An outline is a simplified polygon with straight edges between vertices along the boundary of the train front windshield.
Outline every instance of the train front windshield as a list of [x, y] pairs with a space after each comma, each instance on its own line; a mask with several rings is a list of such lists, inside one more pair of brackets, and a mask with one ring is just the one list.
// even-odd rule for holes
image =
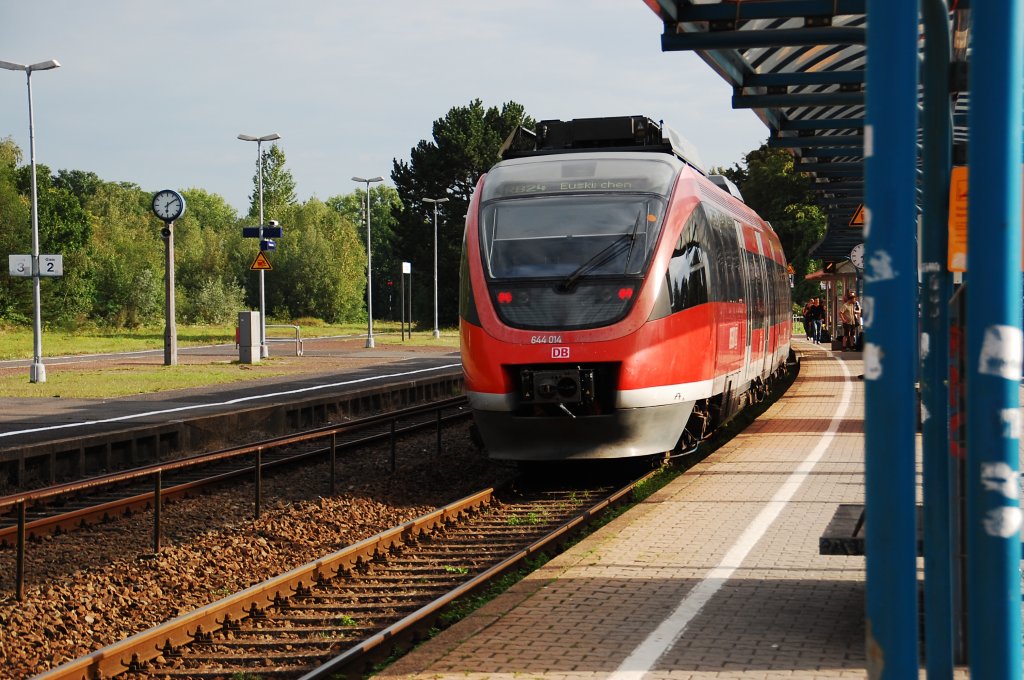
[[679, 166], [674, 162], [652, 158], [577, 157], [571, 159], [550, 157], [496, 167], [488, 175], [485, 185], [481, 215], [481, 239], [488, 276], [493, 279], [553, 277], [570, 276], [581, 267], [586, 267], [588, 276], [642, 274], [661, 227], [665, 203]]
[[498, 311], [504, 322], [519, 328], [585, 328], [613, 322], [627, 313], [656, 245], [673, 181], [681, 165], [673, 160], [638, 153], [630, 158], [575, 156], [571, 158], [548, 157], [499, 165], [489, 173], [484, 186], [479, 224], [484, 267]]
[[500, 279], [616, 275], [641, 275], [657, 236], [663, 210], [663, 201], [650, 197], [624, 196], [563, 196], [520, 199], [497, 202], [483, 212], [483, 239], [486, 267], [490, 277]]

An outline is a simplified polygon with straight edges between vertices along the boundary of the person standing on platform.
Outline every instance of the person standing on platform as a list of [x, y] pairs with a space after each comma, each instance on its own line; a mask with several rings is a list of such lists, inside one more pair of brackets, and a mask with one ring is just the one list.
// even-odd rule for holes
[[812, 297], [805, 304], [802, 311], [805, 334], [808, 341], [812, 340], [812, 319], [810, 311], [814, 301]]
[[845, 296], [844, 301], [839, 313], [843, 331], [842, 346], [844, 351], [851, 351], [855, 348], [857, 328], [857, 311], [855, 305], [855, 296], [852, 291], [848, 291]]
[[820, 344], [822, 324], [824, 317], [824, 311], [819, 298], [814, 298], [809, 309], [809, 317], [810, 315], [812, 341], [816, 344]]

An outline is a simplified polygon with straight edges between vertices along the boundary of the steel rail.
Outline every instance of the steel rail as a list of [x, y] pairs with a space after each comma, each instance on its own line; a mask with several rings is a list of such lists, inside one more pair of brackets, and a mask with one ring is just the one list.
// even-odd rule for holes
[[[436, 427], [438, 451], [441, 446], [441, 430], [444, 422], [467, 417], [468, 411], [442, 418], [442, 409], [460, 407], [467, 402], [465, 396], [445, 400], [373, 416], [339, 426], [327, 426], [295, 435], [289, 435], [221, 451], [56, 486], [0, 498], [0, 508], [16, 509], [16, 524], [0, 529], [0, 547], [10, 543], [10, 536], [14, 534], [15, 560], [15, 597], [19, 602], [25, 599], [25, 555], [29, 536], [55, 531], [59, 528], [74, 529], [93, 520], [103, 519], [133, 509], [153, 508], [154, 512], [153, 551], [157, 554], [161, 548], [161, 507], [164, 500], [180, 497], [195, 489], [221, 483], [227, 479], [251, 474], [255, 482], [254, 516], [259, 519], [262, 503], [262, 474], [264, 469], [277, 467], [330, 452], [330, 494], [335, 493], [335, 463], [338, 433], [359, 432], [388, 423], [390, 430], [341, 443], [344, 450], [391, 438], [392, 471], [395, 466], [395, 441], [397, 436], [432, 426]], [[28, 500], [42, 501], [108, 487], [114, 487], [146, 478], [155, 484], [153, 490], [144, 494], [130, 489], [127, 496], [29, 521], [27, 517]], [[255, 453], [255, 463], [197, 480], [189, 480], [163, 488], [164, 471], [181, 471], [229, 461]], [[328, 437], [331, 446], [263, 462], [264, 450], [285, 447]], [[431, 412], [437, 413], [435, 418], [397, 429], [398, 419], [416, 417]]]
[[163, 654], [169, 648], [188, 644], [233, 621], [255, 613], [292, 595], [301, 593], [323, 578], [330, 578], [389, 551], [396, 546], [427, 533], [468, 513], [476, 512], [492, 502], [493, 489], [488, 488], [348, 547], [182, 616], [36, 676], [34, 680], [70, 680], [106, 678], [123, 673]]
[[[230, 629], [245, 617], [260, 617], [268, 608], [287, 607], [289, 596], [307, 596], [315, 585], [350, 572], [444, 526], [481, 510], [493, 502], [493, 489], [486, 489], [414, 520], [192, 612], [36, 676], [34, 680], [88, 680], [111, 677], [126, 672], [146, 672], [146, 663], [160, 656], [171, 657], [174, 649], [197, 641], [210, 642], [213, 631]], [[350, 647], [303, 676], [303, 680], [356, 673], [416, 640], [454, 602], [482, 589], [529, 558], [568, 541], [580, 529], [609, 508], [624, 501], [640, 483], [656, 473], [652, 472], [593, 503], [570, 519], [561, 523], [539, 539], [503, 558], [485, 570], [392, 624]]]
[[353, 674], [360, 678], [374, 663], [387, 658], [402, 646], [415, 639], [418, 632], [423, 631], [432, 626], [447, 607], [460, 599], [478, 592], [495, 580], [518, 566], [530, 557], [544, 552], [553, 545], [570, 537], [574, 531], [586, 525], [606, 509], [624, 501], [639, 484], [651, 478], [657, 471], [652, 471], [643, 477], [616, 491], [529, 546], [520, 550], [427, 605], [421, 608], [327, 662], [320, 667], [302, 676], [298, 680], [320, 680], [326, 678], [347, 677]]
[[[164, 463], [153, 464], [135, 469], [0, 497], [0, 516], [16, 509], [21, 504], [36, 504], [81, 493], [148, 479], [158, 473], [180, 472], [242, 457], [261, 451], [304, 443], [333, 435], [358, 432], [396, 420], [461, 406], [466, 403], [465, 397], [456, 397], [443, 401], [373, 416], [340, 426], [329, 426], [294, 435], [289, 435]], [[97, 505], [30, 521], [25, 526], [28, 537], [41, 534], [52, 528], [72, 529], [90, 521], [130, 510], [144, 510], [152, 506], [153, 492], [146, 492]], [[253, 474], [253, 465], [248, 465], [232, 471], [218, 474], [205, 479], [170, 485], [161, 491], [161, 500], [174, 499], [205, 485], [218, 483], [234, 477]], [[265, 462], [263, 468], [277, 467], [303, 458], [321, 455], [329, 450], [325, 447]], [[363, 445], [389, 438], [392, 432], [383, 432], [338, 445], [347, 447]], [[399, 435], [436, 425], [434, 419], [394, 430], [394, 434]], [[7, 543], [17, 530], [16, 524], [0, 528], [0, 545]], [[463, 413], [445, 417], [444, 422], [462, 418]]]
[[468, 403], [464, 395], [400, 410], [378, 414], [341, 425], [330, 425], [291, 435], [285, 435], [245, 445], [162, 463], [157, 463], [125, 471], [103, 475], [83, 480], [55, 485], [31, 491], [17, 493], [0, 497], [0, 512], [12, 509], [21, 503], [33, 503], [90, 489], [148, 477], [158, 471], [168, 472], [249, 454], [269, 448], [295, 444], [388, 422], [393, 419], [446, 408], [453, 408]]

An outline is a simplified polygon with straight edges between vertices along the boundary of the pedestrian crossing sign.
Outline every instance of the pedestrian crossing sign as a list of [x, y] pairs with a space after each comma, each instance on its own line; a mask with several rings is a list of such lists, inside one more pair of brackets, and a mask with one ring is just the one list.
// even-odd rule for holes
[[250, 267], [250, 270], [272, 270], [272, 267], [264, 252], [260, 251]]

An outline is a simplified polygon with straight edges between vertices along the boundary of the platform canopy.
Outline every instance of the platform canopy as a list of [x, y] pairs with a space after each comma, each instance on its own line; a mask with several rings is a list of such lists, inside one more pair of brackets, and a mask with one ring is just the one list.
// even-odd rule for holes
[[[770, 130], [768, 146], [790, 149], [797, 160], [796, 169], [814, 175], [817, 200], [828, 216], [826, 236], [811, 249], [811, 256], [831, 263], [847, 259], [854, 246], [863, 241], [865, 76], [866, 48], [866, 0], [731, 0], [722, 2], [679, 0], [644, 0], [664, 22], [665, 28], [661, 39], [663, 51], [692, 50], [733, 87], [732, 108], [751, 109]], [[966, 79], [968, 1], [953, 3], [954, 56], [951, 71], [951, 95], [956, 98], [954, 163], [965, 162], [967, 96]]]

